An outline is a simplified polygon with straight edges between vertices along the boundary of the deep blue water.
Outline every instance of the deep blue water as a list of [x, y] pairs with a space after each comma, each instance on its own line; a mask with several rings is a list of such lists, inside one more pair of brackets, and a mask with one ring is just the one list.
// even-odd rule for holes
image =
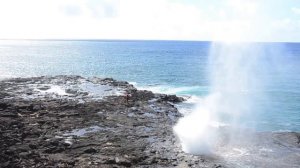
[[[207, 74], [208, 55], [209, 55], [212, 42], [170, 41], [25, 41], [8, 41], [4, 40], [0, 42], [0, 78], [19, 77], [25, 77], [45, 75], [55, 75], [68, 74], [87, 76], [111, 77], [122, 80], [133, 82], [139, 87], [153, 90], [159, 92], [196, 96], [200, 97], [208, 94], [210, 86]], [[300, 43], [262, 43], [276, 50], [279, 45], [284, 47], [284, 52], [278, 55], [280, 68], [269, 72], [268, 77], [271, 81], [266, 90], [271, 99], [267, 102], [261, 102], [265, 107], [268, 103], [265, 113], [261, 113], [256, 122], [259, 126], [260, 130], [269, 130], [273, 131], [284, 130], [289, 130], [300, 131]]]

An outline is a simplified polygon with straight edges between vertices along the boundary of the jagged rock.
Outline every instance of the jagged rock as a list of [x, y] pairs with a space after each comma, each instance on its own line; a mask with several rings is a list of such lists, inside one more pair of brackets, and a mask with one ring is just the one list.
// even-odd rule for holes
[[37, 145], [35, 144], [29, 144], [29, 147], [32, 149], [37, 149]]
[[0, 109], [5, 110], [8, 106], [8, 104], [4, 103], [0, 103]]
[[88, 154], [95, 153], [97, 152], [97, 150], [93, 148], [89, 148], [85, 150], [84, 149], [84, 153], [90, 153]]
[[162, 101], [168, 101], [174, 103], [179, 103], [184, 101], [185, 99], [181, 97], [177, 97], [176, 95], [161, 95], [161, 97], [160, 97]]
[[43, 91], [48, 90], [52, 87], [48, 86], [42, 86], [40, 87], [36, 88]]
[[72, 89], [66, 89], [66, 93], [71, 94], [77, 94], [77, 91]]
[[0, 115], [0, 117], [6, 117], [17, 118], [18, 117], [17, 113], [7, 112], [1, 112]]

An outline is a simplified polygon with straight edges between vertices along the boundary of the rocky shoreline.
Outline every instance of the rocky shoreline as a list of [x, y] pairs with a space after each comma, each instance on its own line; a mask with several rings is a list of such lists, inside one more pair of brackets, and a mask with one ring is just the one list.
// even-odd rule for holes
[[[139, 90], [127, 82], [119, 81], [109, 78], [102, 79], [98, 78], [85, 78], [78, 76], [56, 76], [54, 77], [40, 77], [8, 79], [0, 81], [0, 167], [117, 167], [181, 167], [212, 167], [216, 168], [231, 167], [223, 158], [215, 156], [199, 156], [187, 154], [182, 151], [178, 140], [173, 133], [172, 128], [181, 115], [175, 105], [185, 100], [174, 95], [156, 94], [149, 91]], [[300, 133], [286, 133], [279, 137], [285, 136], [284, 142], [300, 148]]]
[[[155, 94], [149, 91], [139, 90], [129, 83], [108, 78], [104, 79], [96, 78], [85, 79], [79, 76], [56, 76], [54, 77], [40, 77], [8, 79], [0, 82], [0, 141], [1, 145], [0, 154], [0, 167], [177, 167], [204, 167], [221, 167], [218, 163], [205, 157], [188, 155], [182, 152], [177, 139], [173, 134], [172, 127], [181, 115], [173, 104], [184, 100], [174, 95]], [[125, 93], [131, 95], [127, 102]]]

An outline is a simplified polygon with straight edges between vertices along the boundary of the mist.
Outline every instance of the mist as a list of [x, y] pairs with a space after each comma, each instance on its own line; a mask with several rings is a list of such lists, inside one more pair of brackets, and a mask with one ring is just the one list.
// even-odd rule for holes
[[274, 52], [274, 45], [262, 43], [218, 43], [216, 42], [211, 45], [207, 66], [208, 71], [207, 75], [210, 82], [210, 90], [208, 95], [198, 102], [196, 108], [179, 120], [177, 124], [174, 128], [175, 133], [178, 137], [182, 145], [183, 151], [194, 154], [212, 154], [220, 145], [224, 145], [237, 142], [242, 137], [247, 136], [247, 131], [256, 131], [256, 120], [264, 111], [270, 100], [266, 91], [269, 84], [272, 80], [272, 74], [280, 72], [280, 63], [282, 59], [281, 55], [284, 51], [284, 46], [278, 44]]

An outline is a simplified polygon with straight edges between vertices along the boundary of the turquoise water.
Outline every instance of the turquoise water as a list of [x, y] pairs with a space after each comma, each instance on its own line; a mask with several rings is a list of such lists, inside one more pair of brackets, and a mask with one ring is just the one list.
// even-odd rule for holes
[[[200, 98], [208, 94], [210, 87], [207, 68], [208, 58], [210, 52], [211, 42], [171, 41], [25, 41], [10, 41], [4, 40], [0, 42], [0, 78], [19, 77], [26, 77], [46, 75], [59, 75], [63, 74], [72, 75], [111, 77], [132, 82], [138, 87], [171, 94], [185, 95]], [[260, 100], [261, 108], [260, 112], [254, 112], [252, 113], [259, 116], [253, 121], [259, 130], [268, 131], [300, 131], [300, 43], [263, 43], [259, 45], [266, 45], [270, 49], [274, 48], [274, 52], [270, 51], [269, 54], [277, 58], [279, 66], [269, 66], [270, 70], [266, 77], [271, 81], [265, 89], [265, 91], [271, 99], [265, 100]], [[279, 45], [285, 50], [279, 54], [275, 53]]]

